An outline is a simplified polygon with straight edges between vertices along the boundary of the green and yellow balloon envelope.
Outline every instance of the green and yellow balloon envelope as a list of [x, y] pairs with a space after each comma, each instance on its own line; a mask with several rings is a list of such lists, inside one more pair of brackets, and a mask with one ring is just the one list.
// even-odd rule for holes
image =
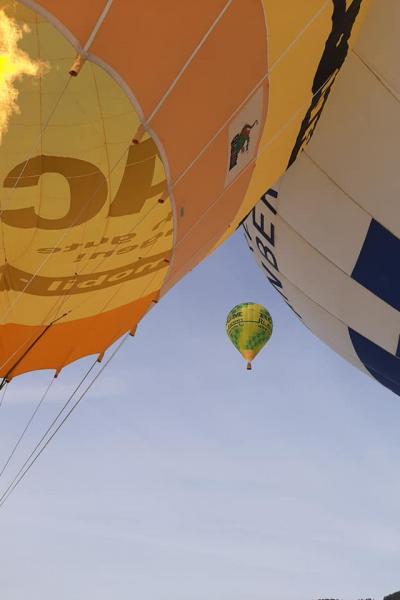
[[247, 369], [251, 370], [251, 362], [269, 340], [272, 334], [273, 326], [272, 318], [269, 313], [262, 305], [248, 302], [237, 305], [228, 313], [226, 324], [226, 331], [229, 338], [247, 362]]

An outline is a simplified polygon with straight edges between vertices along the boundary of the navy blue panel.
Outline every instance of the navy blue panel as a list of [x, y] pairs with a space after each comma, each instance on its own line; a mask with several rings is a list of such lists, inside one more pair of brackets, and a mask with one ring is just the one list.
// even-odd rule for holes
[[400, 395], [400, 359], [394, 356], [374, 343], [353, 330], [349, 328], [350, 337], [354, 348], [360, 360], [375, 379], [395, 393]]
[[381, 225], [373, 219], [371, 223], [362, 248], [356, 264], [352, 273], [352, 278], [368, 289], [380, 298], [398, 310], [400, 310], [400, 240]]

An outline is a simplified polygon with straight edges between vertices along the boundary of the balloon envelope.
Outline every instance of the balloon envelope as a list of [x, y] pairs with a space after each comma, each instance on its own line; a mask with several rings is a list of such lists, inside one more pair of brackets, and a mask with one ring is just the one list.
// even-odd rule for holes
[[400, 222], [398, 148], [400, 136], [400, 80], [397, 58], [400, 54], [400, 37], [397, 29], [400, 18], [400, 3], [394, 0], [373, 5], [337, 79], [335, 86], [327, 97], [313, 137], [283, 177], [266, 192], [244, 223], [248, 243], [265, 276], [299, 316], [306, 326], [350, 362], [396, 393], [400, 393]]
[[123, 333], [133, 328], [160, 297], [236, 229], [262, 191], [277, 180], [302, 141], [299, 137], [306, 107], [312, 104], [314, 117], [322, 101], [312, 83], [315, 77], [329, 88], [359, 31], [370, 1], [274, 0], [207, 0], [187, 2], [180, 0], [112, 1], [0, 0], [0, 167], [1, 171], [0, 292], [0, 374], [10, 377], [39, 367], [56, 369], [84, 355], [103, 351]]
[[272, 334], [273, 324], [272, 319], [269, 313], [262, 305], [253, 303], [243, 303], [235, 306], [229, 313], [226, 322], [226, 331], [229, 338], [234, 345], [248, 363], [248, 369], [251, 369], [251, 362], [262, 349], [269, 340]]

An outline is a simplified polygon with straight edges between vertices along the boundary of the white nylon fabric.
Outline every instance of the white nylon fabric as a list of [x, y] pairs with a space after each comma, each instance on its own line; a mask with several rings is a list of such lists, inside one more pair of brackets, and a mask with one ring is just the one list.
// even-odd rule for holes
[[247, 242], [266, 277], [309, 329], [355, 366], [371, 375], [400, 395], [400, 172], [399, 157], [400, 135], [400, 71], [398, 67], [400, 8], [399, 0], [386, 0], [374, 4], [355, 44], [338, 75], [311, 140], [302, 153], [273, 189], [268, 190], [244, 222]]
[[[399, 99], [392, 94], [379, 78], [379, 74], [372, 73], [354, 53], [350, 53], [338, 76], [334, 88], [326, 105], [314, 136], [305, 151], [315, 162], [345, 193], [396, 236], [400, 238], [400, 208], [398, 199], [400, 195], [399, 144], [400, 136], [400, 110]], [[397, 22], [400, 23], [400, 2], [399, 4]], [[393, 64], [393, 70], [398, 70], [398, 65]], [[398, 62], [393, 55], [393, 63]], [[400, 48], [396, 57], [400, 56]]]

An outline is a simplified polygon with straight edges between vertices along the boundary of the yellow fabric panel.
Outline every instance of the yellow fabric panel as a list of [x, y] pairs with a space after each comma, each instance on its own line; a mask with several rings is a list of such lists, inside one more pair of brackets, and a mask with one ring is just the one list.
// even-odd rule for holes
[[[269, 71], [269, 98], [268, 115], [260, 143], [257, 159], [248, 190], [235, 220], [237, 224], [244, 218], [268, 187], [274, 184], [286, 168], [305, 114], [312, 100], [312, 86], [316, 71], [324, 51], [326, 41], [332, 29], [332, 19], [333, 3], [322, 0], [314, 0], [306, 2], [290, 2], [286, 4], [279, 0], [263, 0], [268, 27]], [[349, 43], [350, 48], [357, 36], [363, 20], [371, 4], [371, 0], [363, 0], [358, 14], [353, 26]], [[219, 246], [228, 236], [228, 231], [214, 248]], [[347, 0], [347, 10], [352, 3]]]
[[[131, 143], [140, 125], [140, 119], [120, 86], [98, 66], [87, 61], [78, 77], [70, 78], [68, 71], [77, 53], [67, 40], [47, 21], [18, 4], [11, 11], [19, 23], [28, 23], [30, 28], [19, 44], [32, 60], [45, 62], [40, 78], [25, 77], [17, 83], [19, 113], [13, 115], [0, 149], [0, 167], [3, 174], [3, 186], [0, 190], [2, 217], [1, 249], [7, 259], [0, 290], [0, 314], [7, 315], [3, 321], [36, 326], [66, 313], [63, 321], [80, 319], [116, 308], [160, 289], [165, 276], [172, 243], [172, 212], [170, 202], [165, 193], [165, 172], [154, 142], [145, 136]], [[20, 294], [33, 274], [37, 274], [25, 293]], [[162, 195], [164, 203], [157, 202]]]

